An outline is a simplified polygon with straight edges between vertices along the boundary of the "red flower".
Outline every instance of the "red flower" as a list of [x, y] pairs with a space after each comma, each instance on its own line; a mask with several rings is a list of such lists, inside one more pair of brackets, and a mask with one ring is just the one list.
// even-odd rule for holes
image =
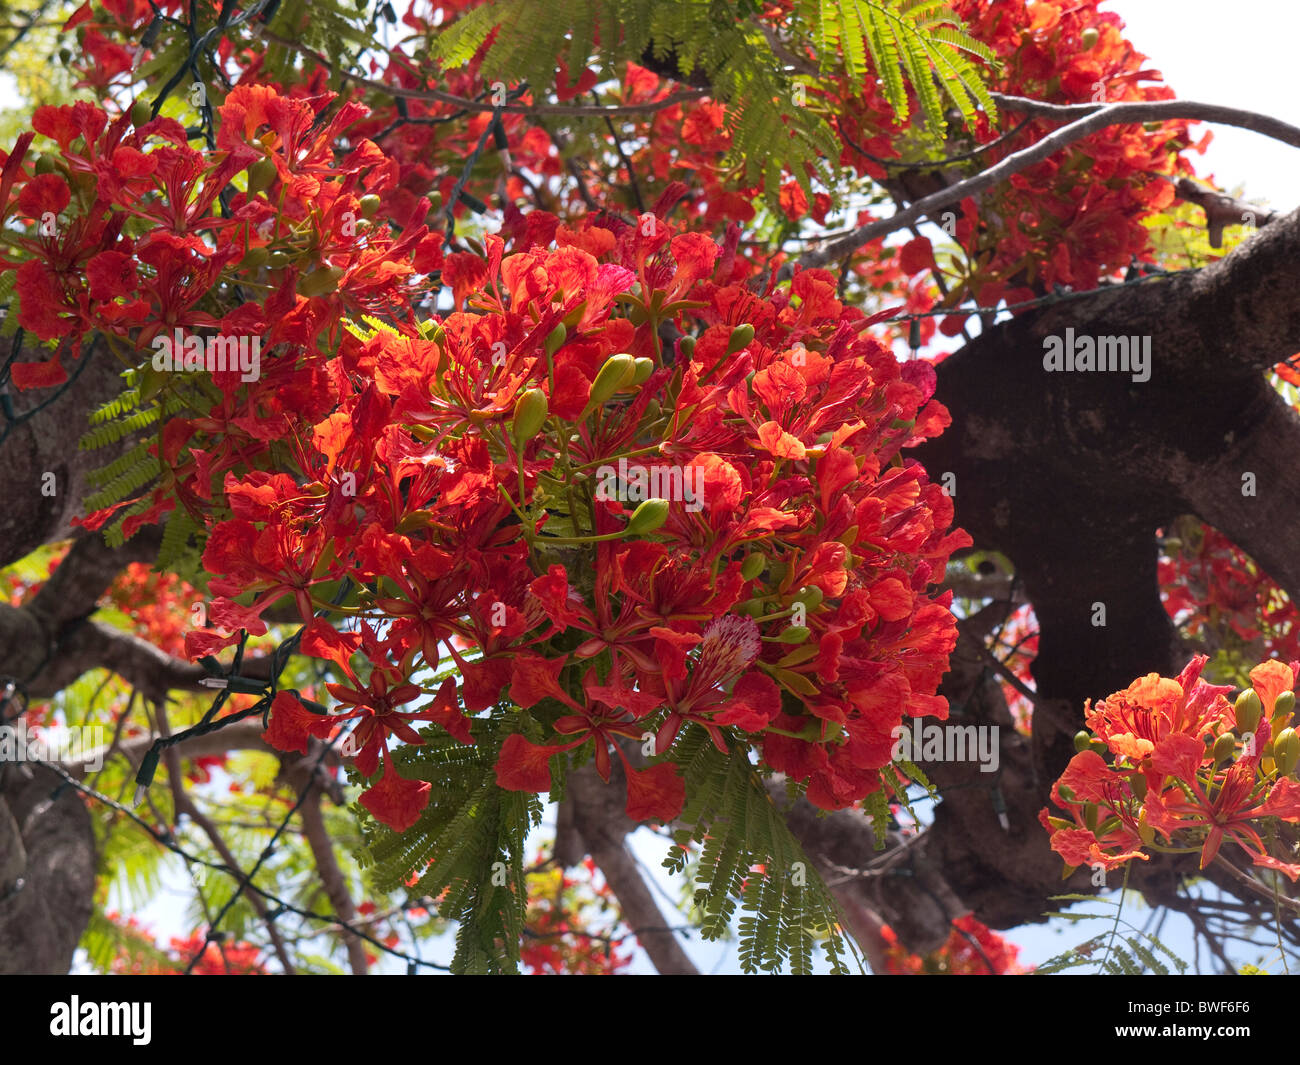
[[359, 801], [375, 818], [400, 834], [413, 826], [428, 803], [431, 786], [428, 782], [409, 780], [399, 775], [386, 754], [384, 760], [384, 772], [379, 780], [362, 793]]

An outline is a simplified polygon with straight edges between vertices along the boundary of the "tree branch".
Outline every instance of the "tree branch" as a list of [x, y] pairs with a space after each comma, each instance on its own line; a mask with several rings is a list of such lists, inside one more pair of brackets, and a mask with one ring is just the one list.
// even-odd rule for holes
[[[318, 872], [334, 911], [343, 924], [351, 924], [356, 916], [356, 909], [333, 851], [333, 844], [325, 826], [319, 790], [312, 789], [300, 809], [305, 835], [312, 852]], [[352, 970], [355, 975], [367, 975], [368, 967], [361, 939], [353, 932], [345, 928], [341, 932]]]
[[[1005, 96], [1005, 106], [1031, 105], [1049, 109], [1043, 113], [1053, 117], [1079, 117], [1032, 145], [1011, 154], [982, 172], [924, 197], [890, 217], [862, 225], [849, 234], [803, 254], [796, 263], [804, 268], [819, 267], [838, 261], [868, 242], [893, 232], [997, 184], [1088, 135], [1112, 125], [1176, 119], [1213, 121], [1253, 130], [1300, 148], [1300, 128], [1250, 111], [1180, 100], [1112, 104], [1050, 105]], [[788, 277], [794, 266], [788, 263], [779, 276]]]
[[[627, 834], [634, 826], [622, 811], [622, 786], [612, 786], [615, 779], [622, 783], [621, 774], [607, 785], [589, 766], [568, 775], [567, 791], [574, 803], [574, 823], [585, 842], [589, 853], [599, 867], [622, 909], [626, 923], [632, 929], [663, 929], [667, 924], [624, 841]], [[671, 931], [641, 931], [636, 937], [661, 975], [698, 975], [698, 970]]]

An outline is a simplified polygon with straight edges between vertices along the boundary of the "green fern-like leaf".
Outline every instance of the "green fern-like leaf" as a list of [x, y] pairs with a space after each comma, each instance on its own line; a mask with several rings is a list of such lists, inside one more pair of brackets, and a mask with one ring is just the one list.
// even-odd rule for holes
[[109, 479], [97, 470], [105, 480], [104, 487], [86, 496], [84, 503], [87, 510], [96, 510], [116, 503], [155, 479], [160, 474], [160, 466], [156, 456], [134, 449], [122, 458], [134, 455], [135, 461]]
[[186, 558], [196, 554], [190, 542], [192, 536], [199, 531], [199, 525], [185, 507], [177, 507], [166, 522], [155, 565], [158, 570], [175, 572], [188, 579], [194, 561]]
[[439, 899], [439, 915], [458, 922], [453, 971], [468, 973], [516, 972], [518, 968], [525, 906], [524, 842], [529, 829], [541, 821], [542, 804], [536, 795], [499, 789], [494, 771], [497, 749], [482, 722], [476, 722], [477, 744], [467, 748], [439, 730], [424, 730], [424, 746], [406, 746], [393, 755], [403, 776], [428, 781], [431, 789], [430, 802], [414, 827], [400, 834], [374, 821], [358, 804], [366, 847], [358, 857], [378, 891], [393, 891], [406, 883], [412, 873], [420, 874], [413, 891]]
[[695, 904], [701, 915], [700, 932], [706, 940], [726, 936], [739, 902], [740, 963], [745, 972], [777, 971], [787, 966], [796, 973], [811, 972], [814, 941], [821, 943], [826, 959], [835, 972], [847, 972], [846, 949], [835, 904], [743, 752], [721, 755], [705, 731], [690, 725], [669, 752], [685, 773], [688, 801], [678, 820], [689, 827], [674, 834], [678, 845], [665, 860], [665, 867], [679, 872], [686, 867], [686, 854], [680, 847], [693, 839], [703, 844], [695, 868]]
[[809, 37], [818, 42], [822, 70], [832, 70], [837, 52], [850, 79], [859, 79], [865, 71], [865, 54], [868, 50], [885, 95], [900, 122], [912, 114], [907, 88], [916, 95], [927, 127], [934, 133], [945, 128], [940, 94], [935, 85], [936, 76], [943, 92], [973, 130], [977, 103], [992, 120], [997, 112], [973, 59], [992, 65], [997, 61], [991, 49], [968, 34], [942, 0], [818, 0], [797, 5], [796, 12], [813, 25]]

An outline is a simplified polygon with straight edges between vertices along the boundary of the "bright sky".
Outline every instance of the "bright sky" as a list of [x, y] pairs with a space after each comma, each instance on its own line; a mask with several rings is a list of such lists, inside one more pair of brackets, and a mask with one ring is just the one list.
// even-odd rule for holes
[[[1149, 57], [1148, 65], [1160, 71], [1180, 98], [1254, 110], [1300, 127], [1300, 93], [1296, 92], [1295, 41], [1300, 29], [1300, 7], [1295, 0], [1236, 0], [1228, 6], [1220, 0], [1114, 0], [1105, 6], [1125, 18], [1127, 38]], [[1210, 125], [1215, 137], [1205, 156], [1195, 160], [1200, 176], [1214, 176], [1224, 189], [1244, 185], [1247, 199], [1266, 199], [1273, 208], [1288, 211], [1300, 204], [1300, 150], [1250, 131], [1221, 125]]]
[[[1181, 98], [1252, 109], [1300, 127], [1300, 94], [1295, 91], [1295, 43], [1300, 24], [1298, 0], [1236, 0], [1228, 7], [1220, 0], [1112, 0], [1105, 6], [1126, 18], [1128, 38], [1150, 57], [1148, 65], [1159, 70]], [[1214, 125], [1215, 138], [1206, 155], [1195, 160], [1201, 177], [1213, 176], [1227, 189], [1243, 186], [1245, 198], [1266, 200], [1273, 208], [1289, 211], [1300, 203], [1300, 150], [1244, 130]], [[1065, 948], [1080, 943], [1098, 929], [1053, 923], [1012, 932], [1007, 937], [1022, 947], [1021, 961], [1039, 962]], [[702, 945], [696, 937], [686, 948], [704, 971], [737, 971], [733, 944]], [[162, 897], [143, 914], [161, 935], [180, 930], [179, 899]], [[664, 841], [642, 831], [632, 845], [647, 870], [657, 868], [664, 854]], [[1172, 918], [1161, 937], [1186, 957], [1190, 940]], [[652, 972], [642, 955], [636, 969]], [[435, 947], [427, 952], [432, 956], [444, 953]], [[1131, 913], [1138, 923], [1146, 916]]]

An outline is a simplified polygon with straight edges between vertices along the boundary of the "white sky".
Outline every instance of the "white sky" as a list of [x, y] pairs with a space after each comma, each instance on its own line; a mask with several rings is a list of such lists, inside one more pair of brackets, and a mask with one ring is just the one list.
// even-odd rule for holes
[[[1182, 0], [1113, 0], [1102, 8], [1119, 13], [1126, 21], [1126, 37], [1149, 58], [1147, 65], [1159, 70], [1181, 99], [1251, 109], [1300, 127], [1300, 94], [1296, 87], [1296, 42], [1300, 32], [1300, 4], [1295, 0]], [[1213, 176], [1224, 189], [1244, 185], [1246, 198], [1267, 200], [1273, 208], [1289, 212], [1300, 200], [1300, 150], [1249, 131], [1221, 125], [1208, 125], [1215, 137], [1204, 157], [1193, 156], [1200, 177]]]

